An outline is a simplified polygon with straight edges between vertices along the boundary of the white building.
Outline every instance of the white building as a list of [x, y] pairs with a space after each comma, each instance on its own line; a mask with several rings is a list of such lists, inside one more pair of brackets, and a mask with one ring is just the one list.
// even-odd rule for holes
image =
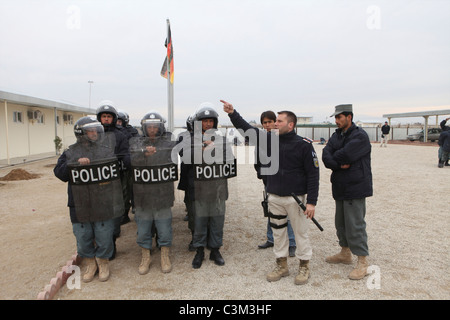
[[297, 124], [311, 124], [313, 120], [313, 117], [311, 116], [297, 116]]
[[0, 165], [8, 165], [20, 163], [27, 161], [56, 155], [55, 137], [59, 137], [62, 141], [62, 151], [76, 141], [73, 131], [74, 123], [80, 118], [87, 115], [95, 115], [95, 110], [83, 107], [55, 101], [47, 100], [15, 93], [0, 91]]

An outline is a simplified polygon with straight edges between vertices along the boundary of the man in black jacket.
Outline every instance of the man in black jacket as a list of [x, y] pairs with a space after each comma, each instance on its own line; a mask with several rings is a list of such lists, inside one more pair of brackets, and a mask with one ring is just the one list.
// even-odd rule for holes
[[448, 161], [450, 153], [450, 130], [445, 130], [447, 131], [442, 131], [439, 138], [438, 143], [441, 149], [441, 157], [439, 160], [438, 168], [443, 168], [446, 164]]
[[[308, 281], [310, 273], [309, 266], [309, 261], [312, 255], [312, 249], [309, 239], [307, 218], [314, 217], [318, 195], [319, 181], [319, 166], [316, 154], [310, 140], [298, 136], [294, 130], [297, 119], [296, 115], [289, 111], [278, 112], [275, 127], [271, 132], [264, 133], [246, 122], [233, 107], [230, 103], [220, 100], [224, 105], [224, 110], [229, 116], [234, 126], [245, 131], [254, 130], [264, 135], [259, 139], [271, 139], [274, 133], [278, 139], [278, 145], [273, 147], [271, 143], [267, 143], [267, 155], [272, 156], [271, 165], [279, 164], [277, 170], [267, 175], [267, 187], [269, 211], [271, 212], [271, 225], [273, 229], [274, 243], [274, 251], [276, 258], [276, 268], [266, 276], [268, 281], [276, 281], [288, 275], [287, 257], [289, 253], [289, 242], [287, 228], [287, 221], [289, 217], [294, 233], [297, 247], [295, 255], [300, 261], [299, 272], [295, 279], [295, 284], [304, 284]], [[302, 211], [295, 200], [291, 195], [293, 192], [306, 204], [306, 211]], [[258, 148], [262, 147], [260, 142]]]
[[390, 126], [389, 126], [387, 121], [385, 121], [385, 123], [382, 127], [381, 129], [382, 133], [381, 138], [382, 138], [381, 142], [380, 147], [387, 147], [387, 143], [389, 139], [390, 130]]
[[[440, 126], [442, 130], [442, 132], [449, 131], [450, 131], [450, 127], [446, 125], [447, 121], [450, 120], [450, 117], [445, 119], [440, 122]], [[438, 142], [439, 146], [438, 155], [439, 162], [438, 167], [441, 167], [441, 161], [443, 150], [441, 143]], [[448, 166], [449, 166], [449, 159], [447, 156], [447, 159], [444, 159], [443, 165]]]
[[369, 254], [368, 250], [365, 217], [366, 210], [365, 203], [365, 198], [373, 195], [371, 165], [371, 145], [367, 133], [353, 123], [352, 104], [336, 106], [334, 116], [338, 129], [331, 137], [323, 150], [322, 159], [326, 167], [332, 170], [331, 180], [333, 197], [336, 203], [335, 222], [339, 244], [342, 248], [340, 253], [326, 258], [326, 262], [352, 264], [352, 253], [359, 257], [356, 268], [351, 271], [348, 278], [356, 280], [364, 278], [367, 274], [368, 263], [366, 258]]

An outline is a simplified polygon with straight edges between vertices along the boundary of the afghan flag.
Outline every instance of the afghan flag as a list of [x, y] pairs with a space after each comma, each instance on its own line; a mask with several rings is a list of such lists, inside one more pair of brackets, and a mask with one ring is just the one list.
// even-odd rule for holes
[[173, 84], [174, 78], [174, 70], [173, 53], [173, 49], [171, 35], [170, 23], [168, 21], [168, 35], [165, 42], [165, 46], [167, 49], [167, 55], [166, 55], [164, 63], [161, 70], [161, 76], [162, 76], [167, 79], [168, 77], [168, 71], [167, 66], [169, 63], [169, 68], [170, 80], [171, 84]]

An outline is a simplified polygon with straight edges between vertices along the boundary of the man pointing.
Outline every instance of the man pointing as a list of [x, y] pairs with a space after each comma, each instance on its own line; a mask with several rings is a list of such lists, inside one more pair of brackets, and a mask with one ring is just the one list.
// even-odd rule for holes
[[[295, 284], [304, 284], [308, 281], [310, 273], [309, 266], [309, 261], [312, 255], [312, 249], [308, 235], [308, 225], [307, 218], [314, 217], [318, 194], [319, 182], [319, 168], [317, 156], [310, 140], [297, 135], [294, 129], [298, 118], [292, 111], [280, 111], [277, 117], [274, 129], [270, 132], [263, 133], [268, 140], [275, 134], [278, 138], [278, 154], [270, 154], [276, 150], [269, 142], [265, 151], [276, 159], [271, 161], [278, 161], [278, 170], [272, 174], [267, 176], [267, 184], [268, 202], [270, 214], [270, 222], [273, 229], [274, 243], [274, 251], [276, 258], [276, 268], [266, 276], [268, 281], [276, 281], [289, 275], [287, 260], [289, 252], [289, 242], [287, 230], [287, 222], [289, 217], [294, 233], [297, 246], [296, 251], [296, 256], [300, 261], [299, 272], [295, 279]], [[234, 126], [239, 129], [248, 130], [258, 130], [243, 119], [230, 103], [220, 100], [223, 104], [223, 109], [229, 116]], [[302, 211], [290, 193], [295, 193], [306, 205], [306, 211]], [[263, 148], [261, 143], [257, 148]]]

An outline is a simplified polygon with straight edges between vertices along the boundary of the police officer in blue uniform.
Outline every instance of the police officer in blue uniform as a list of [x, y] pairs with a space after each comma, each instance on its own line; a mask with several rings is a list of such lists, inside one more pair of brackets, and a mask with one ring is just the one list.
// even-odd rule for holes
[[[311, 140], [303, 138], [297, 135], [294, 129], [297, 121], [296, 115], [289, 111], [280, 111], [277, 116], [275, 128], [264, 135], [272, 142], [267, 142], [265, 151], [272, 157], [271, 164], [274, 168], [261, 168], [273, 171], [267, 174], [267, 189], [269, 210], [271, 214], [270, 219], [274, 237], [274, 251], [276, 258], [276, 268], [266, 276], [268, 281], [277, 281], [290, 274], [287, 264], [287, 257], [289, 253], [289, 242], [287, 228], [288, 216], [294, 232], [297, 247], [295, 254], [300, 261], [299, 270], [294, 282], [296, 284], [305, 284], [310, 277], [309, 261], [312, 255], [312, 250], [308, 235], [308, 225], [307, 218], [313, 218], [315, 213], [315, 206], [317, 202], [319, 183], [319, 168], [317, 156], [312, 145]], [[224, 109], [234, 126], [245, 131], [250, 130], [255, 130], [264, 133], [246, 122], [234, 108], [233, 105], [223, 100], [219, 100], [224, 104]], [[306, 203], [306, 211], [301, 210], [291, 193], [293, 193]], [[274, 135], [278, 138], [272, 146]], [[259, 148], [262, 149], [260, 136]]]

